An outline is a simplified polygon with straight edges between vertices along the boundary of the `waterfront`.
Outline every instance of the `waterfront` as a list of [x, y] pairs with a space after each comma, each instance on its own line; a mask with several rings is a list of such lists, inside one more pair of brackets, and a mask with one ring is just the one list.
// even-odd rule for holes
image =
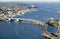
[[[45, 39], [41, 36], [42, 30], [42, 28], [36, 25], [28, 24], [18, 24], [14, 22], [13, 23], [3, 22], [1, 20], [0, 25], [0, 38], [3, 39]], [[37, 9], [39, 10], [36, 12], [29, 12], [26, 14], [22, 16], [16, 16], [22, 18], [26, 18], [33, 19], [46, 22], [48, 20], [46, 19], [52, 17], [55, 18], [59, 18], [60, 17], [59, 13], [60, 14], [58, 11], [60, 10], [59, 8], [60, 6], [59, 4], [55, 4], [57, 5], [51, 3], [47, 4], [43, 3], [35, 3], [37, 4], [33, 4], [38, 7]], [[55, 32], [57, 30], [55, 28], [50, 26], [48, 30], [50, 31], [48, 32]]]

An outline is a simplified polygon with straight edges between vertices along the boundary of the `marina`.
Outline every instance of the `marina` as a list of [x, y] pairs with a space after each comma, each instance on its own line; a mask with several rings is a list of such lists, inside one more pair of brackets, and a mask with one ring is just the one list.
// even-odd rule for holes
[[[0, 33], [3, 33], [1, 34], [2, 35], [2, 38], [4, 36], [5, 37], [5, 35], [8, 36], [8, 39], [9, 37], [11, 38], [10, 35], [11, 33], [12, 39], [16, 38], [17, 39], [16, 37], [20, 38], [20, 37], [23, 38], [23, 36], [22, 35], [20, 36], [20, 34], [22, 32], [22, 33], [28, 33], [28, 35], [27, 34], [23, 34], [25, 36], [33, 38], [32, 37], [34, 38], [37, 39], [37, 37], [40, 37], [41, 34], [41, 37], [43, 37], [43, 39], [60, 39], [60, 22], [59, 21], [60, 19], [59, 18], [55, 18], [53, 17], [52, 19], [51, 17], [49, 18], [50, 15], [47, 13], [47, 14], [46, 13], [44, 15], [43, 10], [42, 13], [39, 11], [36, 10], [38, 8], [35, 6], [34, 5], [31, 5], [31, 6], [13, 6], [13, 7], [6, 7], [4, 6], [4, 7], [0, 7], [0, 22], [2, 22], [0, 23], [0, 30], [1, 32]], [[24, 24], [29, 24], [29, 25], [33, 24], [35, 27], [37, 26], [39, 27], [39, 29], [37, 29], [38, 30], [32, 31], [32, 30], [34, 30], [35, 28], [32, 28], [32, 30], [31, 31], [27, 29], [27, 28], [29, 28], [30, 29], [31, 27], [29, 27], [28, 25], [26, 25], [26, 27], [25, 26]], [[51, 30], [53, 30], [53, 28], [56, 28], [58, 30], [54, 32], [53, 33], [49, 32], [49, 29]], [[42, 31], [41, 31], [42, 33], [40, 34], [39, 30], [40, 31], [40, 27], [42, 28]], [[23, 29], [26, 29], [27, 30], [27, 32], [24, 32]], [[34, 35], [32, 35], [31, 36], [29, 35], [30, 33], [33, 33]], [[46, 21], [45, 17], [49, 20]], [[31, 14], [26, 12], [32, 12]], [[52, 29], [47, 27], [53, 27]], [[16, 37], [12, 36], [14, 34]], [[20, 17], [16, 17], [16, 16], [20, 16]], [[8, 32], [9, 29], [11, 30]], [[33, 32], [36, 32], [35, 34]], [[39, 32], [38, 34], [37, 31]], [[25, 13], [27, 13], [26, 15]], [[32, 19], [34, 17], [34, 19]], [[2, 25], [1, 23], [3, 23]], [[5, 25], [7, 26], [5, 27]], [[7, 25], [9, 25], [8, 27]], [[22, 26], [23, 24], [24, 26]], [[36, 36], [36, 38], [34, 36]], [[38, 38], [38, 39], [40, 39], [40, 38]], [[48, 19], [47, 16], [48, 16]], [[37, 11], [35, 12], [35, 11]], [[38, 14], [37, 13], [38, 12]], [[21, 24], [22, 23], [22, 25]], [[6, 25], [6, 24], [8, 24]], [[26, 28], [26, 27], [28, 27]], [[20, 29], [20, 28], [22, 28]], [[3, 29], [1, 30], [1, 29]], [[6, 29], [4, 30], [4, 29]], [[20, 31], [22, 31], [20, 32]], [[7, 34], [7, 33], [9, 33]], [[40, 5], [40, 4], [39, 5]], [[40, 13], [41, 13], [41, 14]], [[42, 13], [43, 13], [43, 14]], [[51, 14], [51, 13], [50, 13]], [[25, 14], [25, 15], [24, 14]], [[53, 15], [52, 15], [53, 16]], [[44, 16], [45, 16], [45, 17]], [[44, 18], [44, 19], [43, 18]], [[5, 23], [4, 23], [5, 22]], [[17, 24], [18, 23], [18, 24]], [[5, 25], [4, 24], [5, 24]], [[13, 25], [12, 24], [13, 24]], [[12, 25], [12, 26], [11, 25]], [[20, 25], [21, 25], [21, 26]], [[10, 26], [11, 26], [11, 27]], [[33, 26], [32, 26], [33, 27]], [[5, 27], [5, 28], [4, 27]], [[10, 28], [9, 27], [10, 27]], [[13, 28], [12, 27], [13, 27]], [[9, 28], [9, 29], [8, 28]], [[11, 29], [12, 28], [12, 29]], [[6, 31], [5, 30], [6, 30]], [[5, 31], [5, 32], [4, 31]], [[37, 33], [37, 34], [36, 34]], [[4, 35], [5, 34], [5, 35]], [[18, 35], [19, 34], [19, 35]], [[37, 36], [36, 35], [37, 35]], [[21, 36], [22, 36], [22, 37]], [[28, 38], [27, 39], [28, 39]], [[42, 39], [42, 38], [41, 39]]]
[[[42, 36], [46, 37], [47, 39], [57, 39], [57, 38], [60, 39], [60, 38], [57, 37], [56, 36], [59, 36], [59, 34], [58, 33], [55, 33], [55, 34], [58, 34], [58, 35], [55, 36], [52, 34], [48, 32], [48, 26], [49, 24], [46, 24], [47, 23], [41, 22], [42, 21], [32, 20], [32, 19], [25, 19], [25, 18], [6, 18], [6, 19], [4, 19], [3, 21], [12, 22], [13, 20], [15, 20], [15, 22], [20, 22], [21, 23], [22, 22], [22, 23], [27, 23], [27, 24], [35, 24], [41, 26], [43, 28], [43, 33]], [[52, 20], [56, 20], [54, 18]], [[52, 22], [48, 20], [48, 22]], [[25, 20], [26, 22], [24, 22]], [[54, 27], [55, 25], [53, 25]], [[7, 19], [9, 19], [7, 20]], [[50, 20], [51, 20], [51, 19]], [[23, 22], [22, 21], [23, 21]], [[59, 31], [60, 31], [60, 30]], [[59, 32], [60, 33], [60, 32]]]
[[[11, 13], [10, 11], [12, 10], [10, 8], [6, 9], [8, 12], [7, 12], [6, 13], [4, 12], [4, 13], [2, 13], [3, 11], [1, 12], [1, 14], [0, 14], [0, 19], [2, 21], [12, 22], [13, 21], [21, 23], [23, 21], [23, 23], [27, 23], [27, 24], [35, 24], [41, 26], [43, 28], [43, 33], [42, 36], [47, 37], [47, 39], [57, 39], [57, 37], [48, 32], [48, 24], [50, 24], [51, 25], [52, 24], [53, 26], [58, 26], [58, 25], [54, 25], [57, 24], [58, 19], [50, 18], [50, 19], [48, 19], [48, 23], [47, 24], [45, 22], [40, 22], [41, 21], [33, 20], [33, 19], [25, 19], [25, 18], [13, 18], [14, 16], [17, 16], [17, 14], [19, 15], [17, 12], [15, 14], [14, 12]], [[2, 10], [4, 10], [5, 7]], [[24, 13], [27, 11], [23, 12]], [[33, 5], [32, 7], [34, 7]], [[21, 13], [21, 11], [19, 13]], [[24, 22], [25, 20], [26, 22]], [[59, 37], [58, 39], [60, 39]], [[54, 24], [54, 23], [56, 23]], [[59, 36], [57, 35], [57, 36]], [[22, 10], [23, 11], [23, 10]], [[21, 15], [21, 14], [20, 15]], [[56, 22], [55, 21], [56, 21]], [[58, 33], [57, 34], [58, 34]]]

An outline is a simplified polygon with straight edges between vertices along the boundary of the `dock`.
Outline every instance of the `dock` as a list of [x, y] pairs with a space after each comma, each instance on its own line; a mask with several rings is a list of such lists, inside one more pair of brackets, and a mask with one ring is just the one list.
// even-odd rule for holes
[[[57, 37], [56, 37], [50, 33], [48, 31], [48, 24], [47, 24], [44, 22], [31, 19], [21, 18], [7, 18], [3, 20], [6, 21], [8, 20], [8, 22], [11, 22], [11, 20], [15, 20], [15, 22], [22, 22], [23, 20], [23, 23], [31, 24], [35, 24], [41, 26], [43, 30], [43, 32], [42, 36], [44, 36], [48, 38], [55, 39], [57, 39]], [[25, 21], [27, 22], [24, 22]]]

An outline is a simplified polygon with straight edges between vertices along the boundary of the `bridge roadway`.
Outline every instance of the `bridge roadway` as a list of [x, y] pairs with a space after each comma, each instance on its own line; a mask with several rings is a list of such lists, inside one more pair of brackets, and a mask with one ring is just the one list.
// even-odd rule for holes
[[45, 34], [49, 36], [47, 37], [50, 37], [52, 39], [56, 39], [58, 38], [54, 36], [48, 32], [48, 25], [44, 22], [39, 21], [31, 19], [21, 18], [6, 18], [10, 20], [10, 19], [17, 20], [19, 22], [18, 20], [30, 21], [25, 23], [34, 24], [36, 24], [42, 27], [43, 31], [43, 35], [45, 32]]

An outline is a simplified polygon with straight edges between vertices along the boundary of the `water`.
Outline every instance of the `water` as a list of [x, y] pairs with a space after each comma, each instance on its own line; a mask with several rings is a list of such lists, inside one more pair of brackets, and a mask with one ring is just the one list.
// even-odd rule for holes
[[[41, 36], [42, 32], [42, 28], [37, 25], [31, 24], [22, 24], [24, 23], [18, 24], [14, 22], [10, 23], [6, 22], [2, 22], [1, 20], [0, 25], [0, 39], [45, 39]], [[34, 5], [38, 7], [37, 9], [39, 10], [35, 12], [29, 12], [26, 14], [22, 16], [16, 16], [22, 18], [26, 18], [33, 19], [45, 22], [48, 20], [46, 19], [51, 17], [56, 18], [60, 18], [60, 3], [35, 3]], [[57, 29], [51, 26], [50, 27], [49, 25], [48, 30], [50, 33], [56, 32]], [[30, 3], [27, 5], [32, 5]]]

